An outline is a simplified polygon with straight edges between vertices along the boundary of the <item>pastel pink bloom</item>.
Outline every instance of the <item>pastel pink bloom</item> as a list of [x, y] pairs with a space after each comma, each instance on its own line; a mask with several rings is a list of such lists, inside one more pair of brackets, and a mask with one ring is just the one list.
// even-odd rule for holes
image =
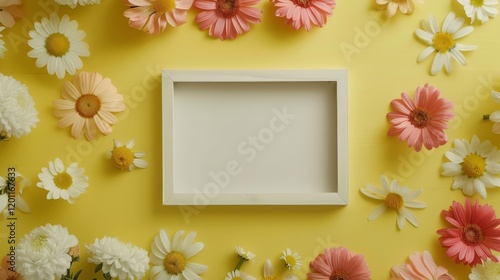
[[312, 272], [307, 274], [307, 280], [347, 279], [352, 280], [370, 280], [371, 274], [364, 258], [362, 255], [357, 255], [343, 247], [338, 247], [336, 248], [325, 249], [324, 254], [320, 254], [310, 264]]
[[277, 9], [275, 15], [278, 17], [284, 17], [286, 24], [292, 25], [295, 30], [305, 27], [308, 32], [313, 25], [320, 27], [326, 24], [327, 16], [331, 15], [333, 10], [336, 6], [336, 0], [271, 0]]
[[164, 31], [167, 25], [167, 23], [174, 27], [184, 24], [186, 22], [187, 12], [191, 7], [193, 3], [193, 0], [124, 0], [126, 5], [130, 7], [130, 8], [124, 11], [124, 16], [129, 19], [129, 26], [136, 29], [141, 30], [150, 34], [157, 34]]
[[23, 15], [22, 11], [18, 6], [22, 4], [20, 0], [0, 0], [0, 24], [4, 25], [6, 27], [13, 27], [15, 23], [15, 19], [17, 18], [21, 18]]
[[423, 145], [429, 150], [440, 146], [447, 143], [448, 139], [444, 131], [448, 126], [448, 121], [454, 118], [453, 107], [453, 103], [444, 98], [439, 97], [440, 91], [432, 86], [426, 84], [422, 87], [417, 87], [415, 94], [415, 102], [404, 91], [401, 95], [401, 99], [395, 99], [391, 101], [391, 106], [395, 110], [387, 114], [387, 116], [392, 126], [389, 130], [388, 135], [393, 136], [399, 135], [401, 141], [407, 140], [408, 147], [413, 147], [417, 152], [420, 151]]
[[493, 207], [487, 204], [481, 205], [476, 201], [473, 205], [468, 197], [464, 206], [454, 200], [449, 211], [443, 210], [441, 213], [445, 220], [453, 226], [452, 228], [446, 228], [438, 230], [437, 233], [442, 236], [438, 239], [443, 247], [447, 248], [447, 255], [457, 263], [461, 262], [467, 265], [473, 266], [487, 260], [489, 258], [498, 263], [497, 257], [492, 254], [491, 250], [500, 251], [500, 219], [497, 219]]
[[262, 10], [252, 7], [258, 4], [261, 0], [196, 0], [193, 5], [200, 10], [201, 10], [195, 19], [199, 24], [200, 29], [204, 30], [208, 29], [210, 36], [223, 40], [226, 39], [235, 39], [237, 36], [247, 32], [250, 30], [250, 24], [260, 23], [261, 21]]
[[23, 278], [20, 274], [12, 270], [13, 265], [9, 264], [10, 259], [11, 258], [7, 255], [3, 257], [2, 262], [0, 269], [0, 280], [22, 280]]
[[424, 251], [423, 254], [419, 252], [415, 252], [409, 256], [409, 262], [401, 265], [393, 266], [391, 270], [391, 276], [390, 280], [454, 280], [455, 278], [451, 276], [445, 268], [440, 266], [437, 266], [432, 256], [428, 251]]

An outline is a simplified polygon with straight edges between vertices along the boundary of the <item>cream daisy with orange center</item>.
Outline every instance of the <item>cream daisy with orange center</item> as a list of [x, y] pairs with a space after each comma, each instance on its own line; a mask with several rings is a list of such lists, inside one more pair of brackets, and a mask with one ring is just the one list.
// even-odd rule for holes
[[132, 149], [134, 147], [135, 141], [132, 139], [123, 145], [121, 141], [114, 139], [114, 146], [113, 150], [109, 150], [107, 153], [107, 157], [111, 160], [114, 166], [122, 170], [132, 170], [136, 168], [136, 167], [141, 168], [145, 168], [149, 165], [145, 160], [141, 159], [145, 156], [145, 152], [133, 152]]

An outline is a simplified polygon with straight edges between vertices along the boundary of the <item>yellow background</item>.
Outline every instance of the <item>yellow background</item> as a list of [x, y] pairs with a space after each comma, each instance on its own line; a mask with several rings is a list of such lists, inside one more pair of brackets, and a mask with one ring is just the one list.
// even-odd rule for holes
[[[75, 267], [84, 269], [83, 279], [91, 279], [95, 265], [88, 263], [84, 244], [90, 244], [97, 238], [112, 236], [149, 250], [154, 236], [163, 228], [172, 236], [179, 229], [197, 232], [196, 241], [204, 242], [206, 248], [191, 260], [209, 266], [202, 279], [222, 279], [237, 263], [234, 247], [241, 246], [257, 255], [255, 263], [245, 263], [241, 270], [260, 278], [265, 259], [271, 259], [279, 276], [284, 270], [278, 256], [288, 247], [302, 255], [305, 266], [298, 274], [304, 279], [310, 261], [325, 248], [340, 245], [365, 256], [373, 279], [388, 279], [391, 266], [405, 262], [411, 252], [429, 250], [437, 263], [445, 267], [458, 279], [467, 279], [470, 268], [449, 260], [439, 243], [436, 230], [447, 226], [440, 216], [441, 210], [448, 209], [454, 199], [463, 203], [466, 197], [458, 190], [451, 190], [452, 178], [440, 176], [445, 151], [450, 149], [454, 138], [471, 138], [474, 133], [500, 147], [500, 136], [491, 133], [492, 123], [481, 119], [482, 115], [491, 113], [500, 107], [490, 96], [491, 89], [500, 90], [499, 59], [498, 55], [500, 19], [494, 19], [482, 25], [475, 23], [475, 31], [459, 41], [465, 44], [477, 44], [477, 50], [465, 54], [468, 65], [463, 67], [454, 61], [452, 74], [441, 72], [435, 77], [429, 74], [433, 56], [420, 63], [415, 59], [426, 46], [415, 37], [414, 32], [431, 13], [440, 25], [450, 10], [465, 18], [462, 8], [456, 1], [428, 1], [417, 5], [414, 15], [406, 16], [399, 13], [388, 21], [374, 7], [374, 0], [340, 0], [325, 27], [296, 31], [274, 16], [275, 8], [265, 0], [258, 5], [263, 9], [262, 23], [253, 25], [250, 32], [233, 40], [222, 41], [209, 37], [206, 31], [200, 31], [194, 20], [197, 11], [190, 10], [186, 24], [157, 35], [150, 35], [131, 28], [122, 14], [126, 7], [119, 0], [103, 0], [100, 5], [72, 8], [57, 5], [51, 0], [25, 0], [23, 6], [25, 17], [3, 33], [8, 51], [0, 62], [0, 73], [12, 76], [28, 86], [41, 120], [28, 136], [0, 143], [0, 174], [5, 177], [9, 166], [13, 166], [33, 182], [23, 196], [32, 209], [30, 214], [17, 213], [17, 241], [35, 227], [49, 223], [62, 225], [78, 238], [82, 248], [82, 261]], [[324, 206], [209, 206], [186, 219], [176, 206], [162, 206], [161, 109], [160, 70], [167, 69], [300, 69], [345, 68], [349, 70], [349, 203], [346, 207]], [[59, 98], [64, 81], [73, 79], [68, 75], [60, 80], [35, 66], [35, 59], [29, 58], [28, 33], [34, 23], [51, 11], [68, 15], [79, 23], [79, 28], [87, 33], [85, 40], [90, 46], [90, 57], [83, 58], [84, 71], [96, 71], [109, 78], [124, 97], [127, 109], [118, 115], [119, 123], [114, 125], [112, 134], [92, 142], [72, 139], [69, 129], [58, 128], [51, 101]], [[447, 132], [450, 141], [437, 149], [416, 153], [395, 137], [387, 136], [389, 103], [404, 91], [413, 96], [415, 88], [426, 83], [436, 86], [444, 97], [455, 103], [455, 118]], [[366, 218], [379, 203], [362, 195], [359, 189], [369, 183], [379, 186], [380, 175], [387, 175], [412, 188], [425, 188], [418, 200], [429, 203], [426, 209], [413, 211], [421, 224], [418, 229], [408, 223], [403, 230], [397, 230], [395, 213], [387, 212], [372, 223]], [[36, 187], [38, 172], [57, 156], [65, 162], [76, 161], [87, 171], [90, 187], [72, 205], [62, 200], [45, 200], [46, 191]], [[113, 168], [104, 153], [113, 147], [113, 137], [125, 141], [136, 138], [135, 151], [146, 151], [150, 168], [123, 173]], [[500, 190], [488, 189], [488, 198], [480, 201], [491, 204], [500, 212]], [[7, 253], [6, 226], [1, 226], [0, 253]]]

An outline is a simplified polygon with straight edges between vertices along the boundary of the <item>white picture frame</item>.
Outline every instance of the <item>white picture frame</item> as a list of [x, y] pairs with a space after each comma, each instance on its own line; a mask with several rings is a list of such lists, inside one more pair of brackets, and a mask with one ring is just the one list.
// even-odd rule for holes
[[321, 69], [317, 70], [162, 70], [162, 109], [163, 205], [346, 205], [348, 201], [348, 77], [346, 69]]

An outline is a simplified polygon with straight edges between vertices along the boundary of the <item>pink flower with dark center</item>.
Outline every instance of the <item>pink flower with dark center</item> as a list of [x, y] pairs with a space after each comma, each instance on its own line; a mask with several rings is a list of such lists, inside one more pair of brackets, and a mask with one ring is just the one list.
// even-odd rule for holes
[[271, 0], [277, 9], [275, 13], [277, 17], [284, 17], [286, 24], [292, 25], [296, 31], [302, 27], [309, 31], [313, 25], [320, 27], [325, 26], [328, 16], [332, 15], [332, 11], [336, 6], [335, 0]]
[[200, 10], [201, 10], [195, 19], [199, 24], [200, 29], [204, 30], [208, 29], [210, 36], [223, 40], [226, 39], [235, 39], [237, 36], [249, 31], [251, 23], [260, 23], [261, 20], [262, 10], [252, 7], [258, 4], [261, 0], [196, 0], [193, 5]]
[[370, 280], [371, 274], [364, 258], [362, 255], [357, 255], [343, 247], [333, 248], [325, 249], [324, 253], [317, 256], [310, 264], [312, 272], [307, 274], [307, 280], [340, 280], [344, 279], [355, 280]]
[[389, 130], [388, 135], [393, 136], [399, 135], [399, 139], [403, 141], [407, 140], [408, 147], [413, 147], [417, 152], [420, 151], [423, 145], [428, 149], [436, 148], [448, 142], [448, 138], [444, 132], [448, 127], [448, 121], [453, 119], [454, 115], [452, 111], [453, 103], [444, 98], [439, 97], [440, 91], [432, 86], [426, 84], [422, 87], [417, 87], [415, 94], [415, 102], [404, 91], [401, 95], [401, 99], [395, 99], [391, 101], [391, 106], [395, 110], [386, 114], [392, 126]]
[[491, 250], [500, 251], [500, 219], [496, 218], [495, 212], [492, 206], [487, 204], [481, 205], [476, 201], [474, 205], [468, 197], [465, 203], [465, 207], [455, 201], [452, 204], [449, 211], [443, 210], [441, 214], [453, 227], [438, 230], [437, 233], [442, 236], [438, 239], [443, 247], [447, 248], [447, 256], [459, 263], [461, 262], [467, 265], [473, 266], [489, 259], [498, 262], [497, 257], [492, 254]]

